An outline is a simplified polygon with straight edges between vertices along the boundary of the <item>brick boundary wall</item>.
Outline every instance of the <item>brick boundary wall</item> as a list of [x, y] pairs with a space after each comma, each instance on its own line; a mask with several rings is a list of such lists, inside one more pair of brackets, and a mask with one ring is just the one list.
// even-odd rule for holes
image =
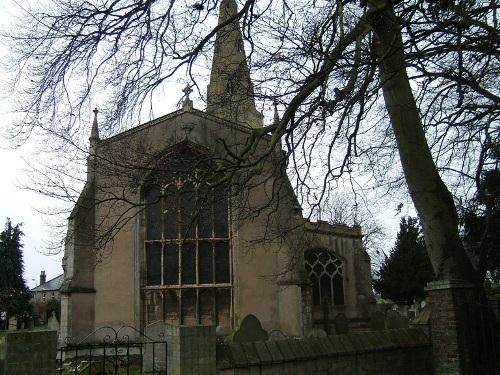
[[0, 375], [54, 375], [56, 371], [57, 339], [57, 331], [17, 332], [13, 332], [7, 332], [0, 344]]
[[411, 328], [337, 335], [315, 338], [243, 343], [223, 344], [217, 347], [217, 374], [224, 375], [256, 374], [263, 375], [278, 374], [282, 372], [288, 375], [346, 375], [350, 374], [363, 375], [373, 375], [377, 374], [392, 375], [429, 375], [433, 373], [431, 363], [430, 341], [426, 334], [419, 329]]

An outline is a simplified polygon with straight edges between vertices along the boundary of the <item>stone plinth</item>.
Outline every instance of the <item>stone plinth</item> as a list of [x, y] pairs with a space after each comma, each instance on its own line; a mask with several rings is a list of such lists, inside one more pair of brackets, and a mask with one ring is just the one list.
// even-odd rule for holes
[[426, 289], [427, 297], [431, 310], [430, 316], [432, 351], [435, 375], [463, 375], [467, 374], [468, 365], [467, 330], [466, 332], [467, 318], [467, 303], [470, 299], [472, 289], [472, 285], [467, 282], [459, 280], [441, 280], [428, 283]]
[[[167, 344], [166, 348], [167, 374], [172, 375], [216, 375], [216, 326], [177, 326], [171, 325], [161, 322], [157, 322], [146, 328], [146, 335], [154, 340], [158, 340], [163, 336]], [[164, 363], [162, 359], [164, 358], [164, 353], [159, 346], [155, 353], [155, 370], [164, 371]], [[150, 351], [145, 354], [145, 369], [152, 369], [152, 359]]]

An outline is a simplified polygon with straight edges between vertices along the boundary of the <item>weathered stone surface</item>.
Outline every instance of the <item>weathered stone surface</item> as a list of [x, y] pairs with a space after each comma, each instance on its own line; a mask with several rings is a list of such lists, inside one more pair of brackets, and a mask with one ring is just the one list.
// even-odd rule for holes
[[320, 338], [292, 339], [277, 341], [239, 343], [219, 346], [224, 353], [218, 352], [218, 358], [224, 355], [235, 356], [238, 360], [224, 362], [224, 366], [219, 365], [218, 375], [250, 375], [254, 374], [265, 375], [277, 374], [296, 375], [376, 375], [380, 374], [391, 375], [427, 375], [433, 373], [429, 364], [430, 352], [429, 340], [424, 333], [416, 329], [394, 329], [389, 330], [342, 335], [334, 335]]
[[370, 318], [370, 328], [373, 330], [384, 330], [386, 327], [386, 318], [385, 313], [384, 313], [380, 311], [376, 311], [374, 312], [373, 312]]
[[288, 338], [281, 330], [271, 330], [273, 331], [269, 332], [269, 340], [274, 341], [280, 340], [284, 340]]
[[333, 322], [334, 322], [335, 333], [338, 334], [347, 334], [349, 330], [349, 322], [345, 314], [341, 313], [336, 315]]
[[49, 330], [51, 330], [55, 331], [59, 333], [60, 329], [60, 327], [59, 323], [55, 314], [53, 311], [51, 317], [49, 317], [48, 322], [48, 326]]
[[327, 333], [322, 329], [314, 328], [316, 329], [312, 329], [307, 335], [308, 338], [319, 337], [323, 337], [327, 336]]
[[408, 328], [408, 321], [409, 320], [404, 317], [398, 312], [394, 310], [390, 310], [387, 312], [386, 319], [386, 325], [387, 329], [397, 329]]
[[0, 374], [9, 375], [52, 375], [56, 372], [57, 332], [53, 331], [23, 332], [18, 331], [14, 332], [8, 332], [0, 345]]
[[260, 322], [256, 316], [249, 314], [242, 320], [239, 330], [235, 331], [232, 337], [232, 342], [237, 343], [250, 342], [261, 341], [265, 341], [269, 339], [269, 335], [262, 327]]

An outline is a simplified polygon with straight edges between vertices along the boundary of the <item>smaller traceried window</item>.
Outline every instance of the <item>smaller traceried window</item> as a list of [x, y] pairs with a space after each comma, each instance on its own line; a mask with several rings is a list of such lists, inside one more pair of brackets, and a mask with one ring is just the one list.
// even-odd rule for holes
[[344, 305], [343, 276], [343, 262], [330, 252], [319, 249], [307, 251], [305, 257], [305, 268], [309, 278], [311, 280], [313, 289], [313, 305], [320, 305], [325, 304], [330, 305]]

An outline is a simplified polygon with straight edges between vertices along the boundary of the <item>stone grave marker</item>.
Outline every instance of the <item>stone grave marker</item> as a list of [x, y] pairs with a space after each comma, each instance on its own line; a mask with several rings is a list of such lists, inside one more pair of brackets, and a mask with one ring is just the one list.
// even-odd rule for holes
[[11, 317], [8, 322], [8, 330], [17, 330], [17, 318], [15, 317]]
[[59, 332], [60, 328], [60, 326], [54, 311], [53, 310], [51, 317], [49, 317], [48, 322], [48, 326], [49, 330], [53, 330]]
[[337, 314], [333, 321], [335, 329], [335, 333], [338, 334], [347, 334], [349, 330], [349, 322], [347, 318], [344, 313], [340, 313], [338, 314]]
[[260, 322], [257, 317], [249, 313], [242, 321], [240, 327], [232, 336], [232, 342], [237, 343], [249, 342], [262, 341], [268, 341], [269, 337], [268, 333], [263, 329]]
[[280, 330], [276, 329], [269, 332], [269, 341], [276, 341], [283, 340], [287, 339], [287, 336]]
[[314, 328], [307, 334], [307, 338], [311, 338], [326, 337], [327, 335], [327, 333], [322, 329]]
[[376, 311], [371, 314], [370, 325], [371, 330], [377, 331], [386, 329], [386, 318], [385, 313], [384, 313], [380, 311]]
[[404, 317], [398, 312], [394, 310], [389, 310], [387, 313], [386, 321], [387, 329], [393, 329], [408, 328], [408, 320]]

